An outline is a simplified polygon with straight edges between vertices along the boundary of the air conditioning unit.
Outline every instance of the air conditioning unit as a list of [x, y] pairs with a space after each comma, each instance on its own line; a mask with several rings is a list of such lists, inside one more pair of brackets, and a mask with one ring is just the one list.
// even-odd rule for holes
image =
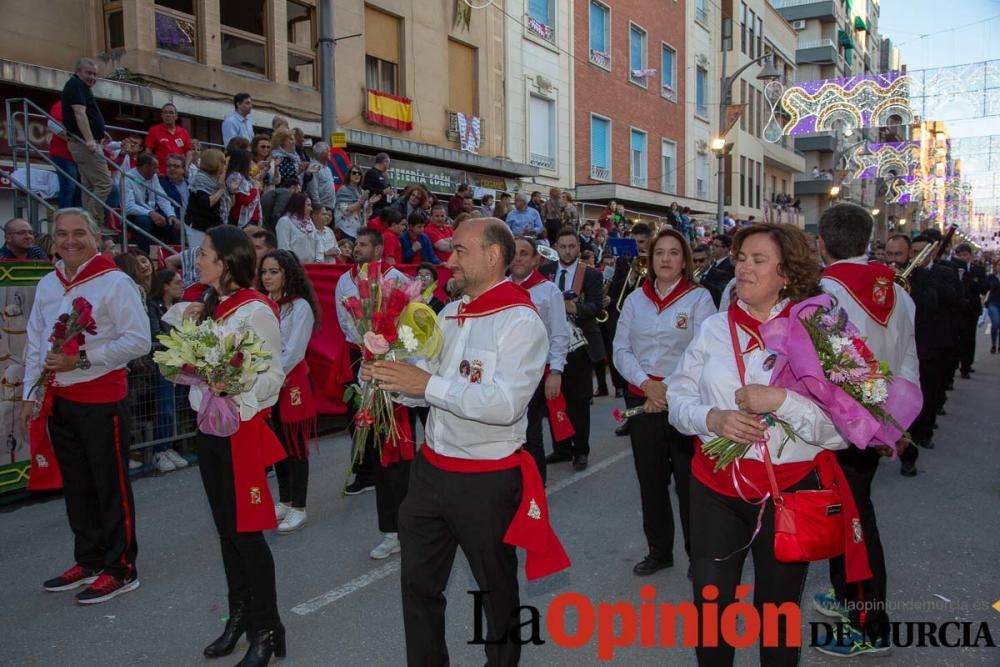
[[806, 20], [796, 20], [791, 22], [791, 26], [794, 30], [799, 31], [806, 29]]

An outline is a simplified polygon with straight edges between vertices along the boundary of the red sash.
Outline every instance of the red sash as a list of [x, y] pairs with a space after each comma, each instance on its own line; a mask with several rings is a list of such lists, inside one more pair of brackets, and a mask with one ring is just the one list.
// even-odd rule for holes
[[517, 284], [525, 290], [529, 290], [533, 287], [543, 283], [548, 280], [536, 269], [521, 282]]
[[[575, 430], [566, 412], [566, 400], [564, 394], [560, 391], [558, 395], [553, 399], [546, 399], [549, 422], [552, 433], [553, 442], [563, 442], [575, 436]], [[544, 384], [549, 376], [549, 369], [547, 365], [542, 380], [544, 392]]]
[[522, 476], [522, 495], [521, 502], [503, 539], [504, 543], [525, 549], [527, 553], [525, 561], [526, 574], [528, 581], [548, 576], [570, 567], [570, 560], [550, 523], [544, 486], [533, 457], [523, 448], [505, 458], [496, 460], [482, 460], [455, 458], [436, 453], [425, 443], [421, 448], [425, 459], [432, 465], [447, 472], [466, 473], [481, 473], [520, 468]]
[[[645, 392], [639, 387], [629, 382], [628, 389], [629, 393], [636, 397], [645, 398], [646, 396]], [[664, 380], [664, 377], [652, 375], [649, 375], [649, 379], [656, 381], [660, 381]]]
[[309, 443], [317, 441], [317, 409], [307, 364], [304, 359], [288, 373], [279, 394], [280, 419], [290, 456], [300, 459], [308, 457]]
[[409, 416], [409, 407], [397, 404], [394, 408], [394, 420], [399, 433], [396, 440], [389, 438], [382, 444], [381, 451], [380, 463], [384, 468], [396, 463], [414, 460], [415, 445], [412, 428]]
[[460, 304], [456, 315], [448, 316], [448, 319], [457, 319], [459, 326], [463, 326], [465, 319], [485, 317], [516, 307], [526, 307], [538, 313], [527, 290], [509, 280], [506, 280], [492, 287], [476, 298], [469, 302]]
[[849, 262], [839, 262], [827, 267], [823, 272], [823, 276], [841, 285], [868, 316], [885, 328], [895, 305], [894, 270], [878, 263], [860, 264]]
[[649, 280], [644, 281], [642, 285], [642, 292], [653, 304], [657, 310], [657, 314], [661, 313], [685, 295], [690, 292], [698, 289], [698, 285], [686, 282], [683, 277], [671, 291], [671, 292], [661, 299], [652, 284]]
[[29, 490], [41, 490], [58, 489], [62, 487], [62, 477], [57, 458], [48, 431], [48, 419], [51, 415], [54, 398], [58, 397], [75, 402], [89, 404], [118, 402], [128, 396], [127, 372], [124, 368], [104, 374], [93, 380], [66, 386], [58, 386], [50, 383], [46, 388], [38, 417], [32, 420], [29, 427], [30, 464], [31, 468], [28, 486]]
[[55, 272], [59, 280], [63, 286], [65, 292], [69, 292], [71, 289], [107, 273], [119, 270], [117, 266], [112, 259], [110, 259], [102, 254], [98, 254], [91, 259], [70, 279], [66, 278], [62, 271], [63, 265], [61, 262], [56, 264]]
[[[273, 432], [267, 425], [265, 419], [269, 410], [261, 410], [250, 421], [242, 421], [238, 430], [230, 438], [233, 467], [237, 532], [255, 532], [277, 528], [273, 500], [268, 487], [265, 471], [267, 467], [287, 457], [284, 449]], [[241, 306], [251, 302], [259, 302], [268, 305], [277, 318], [278, 312], [276, 304], [264, 295], [252, 289], [240, 289], [215, 308], [215, 319], [221, 321], [229, 317]], [[270, 363], [279, 363], [278, 359]]]

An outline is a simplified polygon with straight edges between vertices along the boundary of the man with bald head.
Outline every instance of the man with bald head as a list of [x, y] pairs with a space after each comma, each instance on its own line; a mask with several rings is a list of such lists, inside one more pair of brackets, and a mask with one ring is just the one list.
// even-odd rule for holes
[[35, 244], [35, 237], [30, 223], [21, 218], [13, 218], [4, 225], [5, 244], [0, 249], [0, 260], [17, 260], [21, 259], [46, 260], [47, 256], [41, 248]]
[[487, 620], [486, 651], [487, 665], [517, 665], [520, 657], [516, 545], [527, 548], [526, 571], [529, 581], [567, 568], [570, 561], [550, 526], [544, 488], [534, 459], [524, 448], [528, 405], [541, 380], [549, 349], [549, 336], [526, 290], [504, 277], [517, 251], [512, 232], [499, 218], [465, 220], [453, 235], [453, 252], [446, 263], [464, 297], [444, 307], [438, 317], [445, 338], [440, 357], [418, 366], [379, 360], [362, 371], [366, 379], [375, 378], [382, 388], [430, 404], [425, 441], [413, 464], [409, 489], [399, 511], [399, 536], [402, 548], [401, 579], [408, 665], [445, 665], [449, 662], [445, 636], [445, 591], [457, 548], [461, 547], [476, 578]]

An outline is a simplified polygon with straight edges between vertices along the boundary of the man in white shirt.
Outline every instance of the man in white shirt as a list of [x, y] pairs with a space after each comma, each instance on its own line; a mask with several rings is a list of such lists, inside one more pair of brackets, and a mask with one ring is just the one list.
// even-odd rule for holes
[[[906, 291], [894, 282], [895, 271], [879, 263], [869, 263], [865, 253], [874, 223], [868, 211], [854, 204], [839, 204], [824, 211], [819, 222], [819, 250], [825, 265], [821, 285], [847, 313], [850, 322], [856, 326], [876, 358], [889, 364], [892, 374], [919, 385], [919, 369], [914, 330], [915, 306]], [[881, 457], [880, 452], [871, 447], [864, 449], [850, 447], [838, 452], [837, 456], [857, 503], [873, 578], [861, 584], [847, 585], [843, 557], [830, 560], [831, 581], [836, 594], [831, 598], [826, 592], [815, 596], [814, 604], [825, 613], [835, 613], [848, 608], [851, 622], [856, 629], [867, 633], [871, 650], [863, 647], [854, 650], [854, 654], [885, 651], [888, 646], [889, 619], [886, 611], [886, 566], [871, 497], [871, 485]]]
[[[63, 488], [69, 522], [75, 538], [74, 565], [60, 575], [43, 583], [47, 591], [66, 591], [89, 586], [75, 597], [79, 604], [96, 604], [137, 588], [135, 512], [128, 472], [131, 424], [126, 366], [128, 362], [149, 352], [151, 344], [149, 320], [134, 283], [98, 250], [99, 228], [87, 212], [76, 207], [55, 212], [55, 249], [61, 259], [37, 286], [28, 326], [22, 416], [31, 439], [32, 467], [29, 489]], [[93, 318], [92, 326], [55, 353], [48, 342], [49, 337], [75, 319], [85, 318], [88, 310]], [[41, 401], [37, 416], [33, 416], [36, 401]]]
[[136, 234], [136, 243], [143, 252], [148, 254], [151, 243], [149, 235], [169, 243], [178, 243], [180, 239], [180, 223], [173, 204], [167, 197], [161, 185], [157, 174], [158, 164], [153, 154], [143, 153], [137, 159], [136, 167], [127, 172], [124, 184], [124, 211], [129, 221], [141, 229], [147, 234]]
[[223, 145], [228, 147], [229, 142], [236, 137], [241, 137], [251, 142], [254, 136], [253, 125], [250, 118], [253, 108], [253, 103], [249, 93], [237, 93], [233, 98], [234, 112], [228, 115], [222, 122], [222, 129]]
[[368, 372], [383, 388], [430, 403], [425, 442], [415, 460], [410, 490], [400, 512], [400, 535], [403, 547], [401, 577], [407, 660], [409, 665], [447, 665], [448, 655], [445, 639], [445, 591], [457, 548], [461, 546], [486, 601], [486, 652], [488, 665], [517, 665], [520, 657], [517, 611], [519, 604], [516, 546], [531, 544], [525, 564], [528, 580], [558, 572], [570, 564], [550, 525], [544, 489], [532, 456], [524, 449], [527, 406], [540, 381], [549, 352], [548, 334], [527, 293], [503, 277], [515, 254], [514, 236], [501, 220], [488, 218], [464, 221], [454, 235], [454, 251], [447, 264], [465, 297], [446, 306], [438, 316], [446, 337], [440, 357], [426, 365], [434, 372], [400, 362], [376, 361]]
[[[570, 336], [563, 297], [554, 283], [546, 279], [537, 269], [541, 259], [534, 240], [526, 237], [517, 237], [515, 256], [510, 268], [511, 277], [513, 282], [528, 290], [532, 301], [546, 326], [550, 341], [547, 374], [536, 390], [529, 404], [525, 447], [534, 457], [543, 481], [547, 478], [542, 428], [542, 422], [547, 410], [548, 402], [556, 400], [560, 396], [563, 370], [565, 366]], [[549, 411], [549, 419], [568, 419], [564, 409], [554, 417]], [[553, 441], [559, 441], [557, 437], [553, 436]]]

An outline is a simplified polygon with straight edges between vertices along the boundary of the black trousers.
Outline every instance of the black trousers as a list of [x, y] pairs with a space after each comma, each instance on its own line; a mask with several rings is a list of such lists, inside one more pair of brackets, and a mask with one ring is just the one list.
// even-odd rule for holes
[[547, 405], [544, 393], [544, 378], [539, 384], [528, 405], [525, 450], [531, 454], [535, 461], [544, 484], [546, 480], [547, 468], [545, 458], [543, 428], [543, 420], [547, 418]]
[[[777, 561], [774, 554], [774, 506], [769, 499], [766, 504], [759, 533], [753, 538], [760, 507], [746, 502], [739, 498], [724, 496], [710, 489], [695, 478], [691, 482], [691, 521], [692, 573], [695, 603], [699, 608], [699, 618], [704, 618], [701, 609], [705, 602], [702, 592], [705, 586], [711, 584], [718, 587], [719, 593], [716, 603], [720, 611], [735, 600], [736, 588], [740, 581], [747, 550], [743, 548], [753, 539], [750, 548], [754, 563], [753, 603], [763, 619], [763, 605], [767, 603], [800, 602], [808, 570], [808, 563], [786, 563]], [[760, 647], [760, 664], [764, 667], [792, 667], [798, 664], [800, 648], [787, 646], [788, 629], [782, 625], [778, 633], [778, 647]], [[725, 644], [720, 634], [718, 647], [709, 648], [702, 646], [695, 650], [700, 667], [729, 667], [733, 665], [735, 648]], [[819, 489], [819, 481], [814, 473], [787, 490]]]
[[81, 403], [54, 396], [52, 414], [48, 419], [48, 429], [63, 479], [63, 491], [69, 524], [74, 536], [74, 556], [77, 563], [89, 569], [102, 570], [113, 576], [122, 577], [134, 574], [137, 551], [134, 502], [128, 471], [128, 459], [131, 440], [131, 412], [127, 399], [111, 403]]
[[274, 563], [271, 552], [262, 532], [236, 532], [236, 504], [230, 439], [207, 435], [199, 432], [196, 437], [200, 472], [219, 538], [228, 591], [230, 610], [241, 604], [247, 604], [250, 630], [261, 630], [276, 627], [280, 621], [277, 607]]
[[[484, 603], [488, 641], [499, 641], [517, 630], [516, 612], [519, 605], [516, 550], [513, 546], [503, 543], [503, 537], [521, 501], [521, 472], [517, 469], [480, 473], [457, 473], [440, 470], [417, 455], [410, 490], [400, 510], [401, 581], [407, 662], [411, 667], [441, 667], [449, 664], [445, 634], [446, 588], [458, 546], [466, 556], [480, 591], [485, 592]], [[487, 666], [494, 667], [518, 665], [521, 646], [513, 641], [486, 645]]]
[[[617, 319], [610, 319], [600, 326], [605, 352], [606, 361], [602, 365], [606, 364], [610, 371], [612, 383], [616, 390], [620, 389], [624, 390], [628, 384], [617, 370], [613, 362], [613, 342], [617, 326]], [[615, 307], [613, 303], [608, 309]], [[604, 378], [602, 373], [598, 378]]]
[[[373, 440], [369, 439], [361, 458], [351, 465], [356, 479], [369, 485], [374, 483], [376, 466], [378, 462], [377, 453], [373, 447]], [[362, 354], [356, 345], [349, 345], [349, 358], [354, 374], [353, 382], [357, 382], [359, 377]], [[349, 404], [348, 409], [349, 424], [348, 429], [350, 433], [354, 434], [354, 409]]]
[[931, 439], [936, 418], [936, 413], [940, 405], [939, 391], [944, 392], [944, 386], [940, 361], [936, 360], [933, 354], [928, 353], [920, 357], [919, 363], [920, 385], [923, 403], [920, 413], [911, 425], [909, 431], [914, 442], [922, 443]]
[[271, 417], [273, 430], [284, 448], [287, 456], [274, 465], [279, 491], [279, 502], [290, 505], [295, 508], [302, 509], [306, 507], [309, 473], [308, 450], [308, 443], [300, 434], [300, 443], [288, 443], [280, 412], [279, 404], [275, 404], [272, 409]]
[[568, 354], [562, 380], [562, 389], [567, 405], [566, 411], [575, 432], [574, 438], [553, 444], [555, 453], [574, 456], [581, 455], [588, 455], [590, 451], [590, 406], [593, 400], [593, 367], [586, 346]]
[[[669, 487], [671, 476], [675, 479], [685, 551], [690, 557], [690, 492], [691, 462], [693, 455], [693, 441], [670, 425], [665, 413], [643, 414], [631, 418], [630, 433], [634, 462], [640, 490], [644, 531], [650, 552], [662, 560], [672, 560], [675, 528]], [[629, 408], [644, 404], [644, 399], [628, 394], [626, 404]]]
[[380, 461], [376, 461], [374, 478], [378, 521], [378, 529], [384, 533], [394, 533], [398, 532], [400, 506], [408, 494], [411, 466], [412, 461], [402, 461], [383, 466]]
[[961, 372], [968, 372], [973, 365], [975, 359], [976, 341], [978, 330], [976, 324], [978, 319], [969, 319], [963, 316], [959, 321], [958, 325], [959, 329], [959, 354], [960, 368]]
[[546, 238], [554, 248], [557, 236], [563, 225], [561, 219], [557, 218], [546, 219], [544, 223], [546, 234]]
[[856, 501], [873, 578], [863, 582], [847, 584], [844, 557], [832, 558], [829, 563], [831, 582], [838, 599], [849, 607], [851, 624], [873, 637], [883, 636], [888, 640], [889, 618], [885, 609], [887, 582], [885, 559], [871, 496], [871, 486], [881, 458], [875, 450], [850, 447], [835, 453]]

